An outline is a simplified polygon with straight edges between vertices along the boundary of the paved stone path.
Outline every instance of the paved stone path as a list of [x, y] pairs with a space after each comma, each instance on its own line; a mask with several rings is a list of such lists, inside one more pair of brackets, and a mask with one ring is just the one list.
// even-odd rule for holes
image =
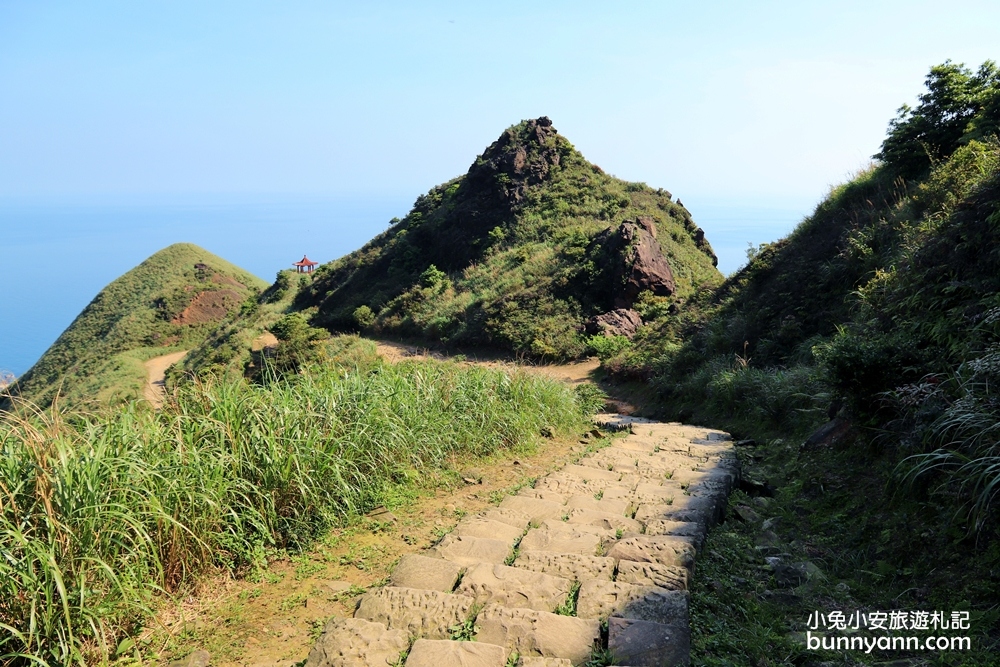
[[481, 514], [465, 516], [451, 533], [424, 553], [403, 556], [386, 586], [368, 591], [361, 599], [353, 618], [331, 620], [310, 653], [305, 667], [339, 667], [404, 665], [408, 667], [565, 667], [587, 663], [598, 651], [612, 652], [618, 664], [636, 667], [688, 665], [690, 637], [687, 586], [707, 530], [719, 520], [739, 471], [729, 436], [719, 431], [615, 415], [598, 415], [598, 424], [611, 429], [629, 429], [629, 435], [539, 480]]

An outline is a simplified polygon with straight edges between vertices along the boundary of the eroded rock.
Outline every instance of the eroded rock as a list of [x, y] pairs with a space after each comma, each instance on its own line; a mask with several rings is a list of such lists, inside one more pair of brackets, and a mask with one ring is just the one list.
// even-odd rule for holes
[[370, 665], [374, 667], [387, 667], [397, 663], [401, 655], [409, 646], [409, 636], [405, 631], [397, 629], [387, 629], [384, 624], [359, 618], [345, 618], [330, 620], [324, 628], [323, 632], [309, 653], [305, 667], [358, 667], [362, 665]]

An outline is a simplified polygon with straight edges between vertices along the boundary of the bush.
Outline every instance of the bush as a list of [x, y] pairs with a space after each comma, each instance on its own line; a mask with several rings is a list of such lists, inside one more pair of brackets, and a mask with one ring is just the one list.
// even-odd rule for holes
[[608, 336], [600, 335], [591, 336], [586, 339], [587, 350], [604, 361], [616, 356], [622, 352], [632, 347], [632, 342], [628, 337], [617, 335]]
[[271, 358], [271, 368], [280, 374], [297, 371], [304, 365], [315, 362], [322, 358], [322, 349], [317, 345], [318, 341], [328, 338], [329, 334], [325, 330], [311, 327], [302, 313], [292, 313], [285, 316], [269, 327], [269, 331], [280, 341]]
[[371, 308], [365, 304], [356, 308], [353, 312], [353, 319], [358, 326], [363, 329], [370, 327], [375, 322], [375, 315]]

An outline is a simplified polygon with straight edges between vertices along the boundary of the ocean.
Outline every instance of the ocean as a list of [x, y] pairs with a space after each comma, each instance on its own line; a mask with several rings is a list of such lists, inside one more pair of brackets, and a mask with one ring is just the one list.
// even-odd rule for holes
[[[0, 370], [22, 375], [104, 286], [168, 244], [192, 242], [270, 282], [278, 271], [305, 255], [323, 264], [358, 248], [388, 226], [390, 218], [407, 214], [414, 196], [327, 197], [199, 197], [120, 200], [116, 201], [0, 200], [0, 259], [3, 263], [3, 287], [0, 291]], [[747, 244], [770, 242], [787, 234], [813, 208], [808, 201], [763, 202], [748, 206], [726, 201], [693, 198], [685, 203], [719, 256], [719, 270], [728, 275], [745, 263]]]

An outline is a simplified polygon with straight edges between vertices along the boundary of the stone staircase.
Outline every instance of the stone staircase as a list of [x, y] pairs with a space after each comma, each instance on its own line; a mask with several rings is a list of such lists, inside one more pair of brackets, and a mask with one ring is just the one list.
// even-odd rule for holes
[[599, 415], [597, 424], [607, 429], [629, 429], [629, 435], [549, 475], [481, 514], [464, 517], [452, 532], [424, 553], [402, 557], [385, 586], [365, 593], [351, 618], [330, 620], [309, 655], [306, 667], [388, 666], [423, 667], [566, 667], [613, 656], [617, 664], [636, 667], [688, 665], [690, 638], [687, 585], [708, 529], [718, 521], [740, 470], [728, 435], [719, 431], [616, 415]]

